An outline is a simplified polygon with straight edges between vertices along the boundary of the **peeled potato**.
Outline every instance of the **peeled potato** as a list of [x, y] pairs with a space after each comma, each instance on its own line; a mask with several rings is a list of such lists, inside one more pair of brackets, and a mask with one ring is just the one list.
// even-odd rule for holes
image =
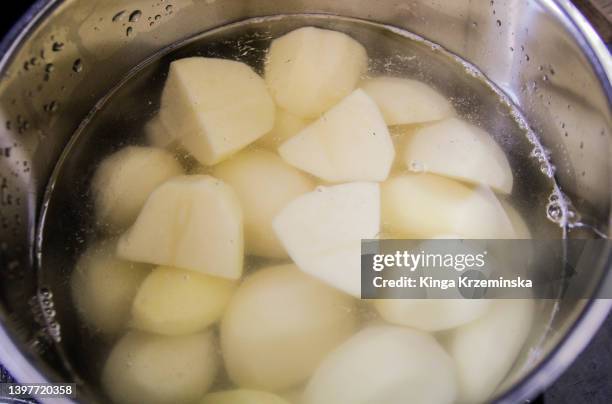
[[246, 280], [238, 289], [224, 315], [221, 325], [221, 344], [226, 367], [231, 380], [241, 387], [275, 391], [287, 390], [306, 380], [326, 354], [338, 345], [354, 331], [356, 324], [356, 315], [353, 299], [302, 273], [293, 265], [284, 265], [260, 270]]
[[271, 393], [254, 390], [240, 389], [232, 390], [212, 393], [205, 396], [200, 402], [200, 404], [290, 404], [289, 402], [278, 396]]
[[336, 404], [340, 403], [363, 404], [377, 403], [394, 404], [432, 404], [453, 403], [456, 396], [456, 384], [452, 360], [432, 336], [407, 328], [388, 326], [373, 326], [364, 329], [353, 336], [326, 357], [310, 380], [304, 394], [306, 404]]
[[228, 280], [199, 273], [192, 271], [169, 267], [158, 267], [149, 274], [140, 287], [133, 304], [131, 326], [135, 328], [153, 333], [167, 335], [181, 335], [200, 331], [219, 320], [232, 295], [235, 288], [235, 283]]
[[429, 238], [446, 234], [453, 234], [466, 238], [513, 238], [514, 230], [506, 214], [495, 195], [487, 188], [482, 187], [474, 188], [444, 177], [424, 173], [422, 174], [408, 174], [396, 177], [384, 182], [381, 188], [382, 200], [382, 216], [385, 230], [401, 237], [420, 238]]
[[261, 151], [248, 151], [240, 153], [233, 158], [214, 167], [213, 174], [233, 187], [242, 203], [244, 216], [245, 244], [247, 252], [254, 255], [277, 258], [287, 258], [287, 253], [274, 233], [272, 226], [272, 221], [279, 211], [295, 198], [314, 189], [315, 185], [310, 178], [285, 162], [274, 153]]
[[97, 168], [92, 181], [92, 190], [95, 207], [96, 218], [101, 225], [110, 227], [111, 230], [121, 230], [131, 225], [153, 190], [168, 179], [183, 174], [183, 170], [179, 163], [170, 153], [157, 148], [133, 146], [128, 146], [106, 158]]
[[274, 40], [269, 48], [265, 69], [265, 79], [276, 102], [279, 106], [300, 117], [313, 118], [328, 110], [355, 89], [361, 76], [367, 69], [367, 53], [362, 45], [344, 33], [311, 27], [303, 27]]
[[278, 150], [281, 157], [290, 164], [329, 182], [370, 181], [384, 181], [388, 176], [395, 154], [392, 140], [382, 116], [373, 101], [361, 90], [356, 90], [326, 113], [322, 117], [282, 144]]
[[176, 141], [176, 131], [170, 131], [166, 129], [158, 114], [147, 123], [144, 128], [146, 138], [149, 145], [154, 147], [163, 148], [171, 147]]
[[401, 299], [379, 299], [374, 301], [374, 305], [382, 318], [393, 324], [411, 327], [429, 332], [451, 329], [473, 321], [486, 313], [490, 304], [490, 300], [478, 299]]
[[451, 118], [421, 128], [408, 135], [404, 145], [404, 160], [408, 168], [418, 165], [425, 171], [461, 180], [469, 183], [487, 185], [500, 192], [507, 194], [511, 192], [513, 184], [513, 175], [505, 153], [490, 135], [482, 129], [455, 118]]
[[138, 404], [142, 403], [161, 404], [169, 404], [195, 402], [202, 398], [212, 384], [217, 372], [218, 360], [213, 341], [213, 334], [208, 332], [175, 337], [161, 336], [132, 331], [121, 338], [111, 351], [103, 370], [102, 383], [106, 391], [116, 404]]
[[445, 347], [455, 362], [458, 378], [458, 402], [468, 404], [486, 402], [509, 371], [521, 349], [529, 333], [533, 317], [533, 301], [524, 299], [515, 299], [511, 300], [494, 300], [487, 314], [474, 322], [453, 330], [445, 339]]
[[426, 84], [416, 80], [386, 76], [365, 80], [360, 87], [376, 102], [384, 117], [387, 125], [403, 125], [435, 121], [454, 116], [455, 111], [448, 99]]
[[140, 285], [150, 271], [150, 266], [120, 260], [115, 257], [115, 243], [113, 240], [91, 245], [79, 259], [71, 276], [71, 289], [74, 302], [77, 310], [84, 322], [103, 334], [112, 335], [120, 331], [127, 323], [132, 302]]
[[275, 114], [275, 121], [273, 129], [257, 141], [258, 145], [274, 150], [275, 150], [285, 141], [299, 132], [311, 122], [311, 120], [302, 118], [278, 107]]
[[237, 279], [242, 275], [243, 257], [243, 247], [242, 212], [239, 201], [233, 190], [222, 181], [206, 175], [193, 175], [176, 177], [160, 186], [152, 193], [133, 226], [120, 238], [117, 249], [118, 255], [127, 260], [183, 268], [229, 279]]
[[172, 62], [161, 100], [160, 116], [165, 127], [174, 131], [182, 146], [200, 162], [205, 165], [213, 165], [258, 139], [271, 130], [274, 124], [274, 104], [262, 78], [244, 63], [228, 60], [212, 58], [196, 57], [176, 60]]
[[328, 187], [319, 187], [314, 191], [303, 195], [290, 202], [275, 218], [273, 224], [274, 230], [291, 257], [301, 270], [331, 285], [359, 298], [361, 290], [361, 240], [376, 238], [380, 227], [380, 196], [379, 185], [375, 183], [360, 183], [356, 182]]

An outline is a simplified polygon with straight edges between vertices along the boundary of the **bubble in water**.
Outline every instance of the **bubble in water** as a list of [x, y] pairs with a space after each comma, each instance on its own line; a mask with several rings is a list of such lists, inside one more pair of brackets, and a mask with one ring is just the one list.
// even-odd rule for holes
[[128, 36], [128, 37], [132, 35], [133, 31], [133, 29], [131, 26], [127, 28], [126, 31], [126, 36]]
[[52, 50], [55, 52], [58, 52], [62, 50], [64, 46], [64, 43], [60, 42], [54, 42], [52, 46]]
[[45, 67], [45, 71], [48, 73], [50, 73], [54, 71], [55, 70], [55, 66], [51, 63], [48, 63]]
[[497, 22], [498, 27], [501, 27], [502, 23], [501, 20], [497, 19], [496, 24]]
[[142, 15], [142, 13], [140, 10], [136, 10], [132, 12], [129, 17], [129, 21], [133, 23], [138, 21]]
[[161, 20], [162, 16], [158, 14], [156, 15], [155, 15], [154, 19], [156, 20], [154, 21], [158, 21]]
[[82, 60], [79, 58], [74, 61], [72, 68], [73, 71], [77, 73], [81, 73], [83, 71], [83, 67]]
[[530, 57], [527, 53], [525, 56], [525, 59], [528, 63], [530, 61]]
[[171, 13], [172, 13], [173, 10], [173, 6], [170, 4], [165, 7], [166, 12]]

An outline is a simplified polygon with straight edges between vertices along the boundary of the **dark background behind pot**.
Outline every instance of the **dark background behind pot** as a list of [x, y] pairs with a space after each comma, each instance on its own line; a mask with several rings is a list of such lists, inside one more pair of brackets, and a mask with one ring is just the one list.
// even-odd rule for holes
[[[608, 404], [612, 402], [612, 315], [611, 315], [588, 347], [577, 359], [573, 365], [541, 396], [533, 400], [532, 403], [560, 404], [574, 404], [578, 403], [595, 404]], [[575, 4], [589, 19], [609, 46], [612, 41], [612, 24], [587, 0], [574, 0]], [[0, 38], [4, 37], [14, 24], [35, 1], [27, 0], [18, 0], [9, 3], [10, 7], [4, 7], [0, 16]], [[10, 381], [10, 377], [0, 365], [0, 382]], [[612, 0], [607, 2], [611, 4], [610, 8], [612, 11]], [[599, 3], [607, 3], [600, 0]]]

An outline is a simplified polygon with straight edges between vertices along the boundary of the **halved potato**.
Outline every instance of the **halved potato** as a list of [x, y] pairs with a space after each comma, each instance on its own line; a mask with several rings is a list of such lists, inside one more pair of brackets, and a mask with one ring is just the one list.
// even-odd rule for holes
[[428, 85], [416, 80], [386, 76], [365, 80], [360, 87], [376, 102], [384, 117], [387, 125], [403, 125], [435, 121], [454, 116], [456, 112], [448, 99]]
[[312, 373], [324, 356], [354, 332], [356, 325], [356, 314], [353, 299], [301, 272], [293, 265], [284, 265], [260, 270], [245, 280], [235, 293], [221, 323], [221, 344], [226, 367], [231, 380], [241, 387], [274, 391], [283, 391], [304, 382]]
[[361, 239], [375, 239], [380, 229], [380, 193], [378, 184], [356, 182], [327, 187], [319, 187], [314, 191], [303, 195], [290, 202], [275, 218], [273, 224], [275, 232], [293, 260], [301, 270], [339, 289], [358, 297], [361, 291]]
[[326, 357], [308, 383], [304, 396], [306, 404], [336, 404], [340, 403], [363, 404], [378, 403], [445, 404], [453, 403], [456, 396], [456, 383], [452, 360], [432, 336], [408, 328], [389, 326], [370, 326], [354, 335]]
[[160, 117], [166, 128], [175, 132], [183, 148], [193, 155], [203, 165], [213, 165], [258, 139], [271, 130], [274, 124], [275, 106], [262, 78], [244, 63], [228, 60], [212, 58], [194, 57], [172, 61], [161, 99]]
[[275, 121], [273, 129], [257, 141], [257, 145], [276, 151], [276, 150], [282, 143], [298, 133], [309, 124], [312, 120], [303, 118], [277, 107], [275, 115]]
[[102, 386], [116, 404], [170, 404], [195, 402], [202, 398], [212, 384], [217, 373], [218, 359], [214, 344], [212, 332], [208, 332], [174, 337], [154, 335], [136, 331], [132, 331], [123, 336], [113, 348], [104, 366], [102, 377]]
[[418, 165], [425, 171], [461, 180], [469, 183], [488, 186], [500, 192], [508, 194], [512, 191], [513, 181], [513, 175], [507, 157], [502, 149], [488, 133], [481, 129], [456, 118], [451, 118], [440, 122], [420, 128], [407, 135], [404, 145], [404, 161], [408, 168]]
[[149, 274], [140, 287], [133, 302], [132, 311], [131, 326], [137, 329], [163, 335], [180, 335], [199, 332], [220, 319], [236, 287], [236, 283], [225, 279], [207, 275], [193, 271], [170, 267], [158, 267]]
[[290, 404], [290, 402], [285, 400], [279, 396], [268, 392], [244, 389], [234, 389], [236, 390], [221, 391], [207, 394], [200, 402], [199, 404]]
[[474, 188], [451, 179], [431, 174], [421, 174], [406, 174], [388, 180], [381, 185], [383, 227], [388, 231], [400, 237], [421, 238], [429, 238], [447, 234], [452, 234], [465, 238], [513, 238], [514, 230], [503, 208], [493, 192], [484, 187]]
[[120, 238], [117, 249], [119, 256], [127, 260], [188, 269], [228, 279], [237, 279], [242, 275], [243, 257], [243, 228], [242, 212], [239, 201], [233, 190], [221, 180], [205, 175], [178, 176], [164, 183], [152, 193], [133, 226]]
[[128, 146], [104, 159], [97, 169], [93, 177], [91, 187], [94, 201], [96, 218], [101, 226], [108, 227], [111, 232], [124, 229], [132, 224], [148, 198], [155, 188], [167, 180], [184, 173], [182, 167], [172, 154], [161, 149], [150, 147]]
[[375, 103], [361, 90], [356, 90], [326, 113], [322, 117], [282, 144], [278, 150], [282, 158], [290, 164], [329, 182], [370, 181], [382, 181], [387, 178], [395, 155], [393, 143], [386, 125]]
[[352, 92], [356, 87], [361, 76], [367, 69], [367, 53], [362, 45], [344, 33], [311, 27], [302, 27], [274, 40], [270, 47], [265, 67], [265, 79], [276, 102], [279, 106], [300, 117], [314, 118], [326, 111]]
[[488, 313], [480, 319], [451, 331], [443, 340], [447, 350], [456, 363], [458, 381], [458, 402], [468, 404], [487, 401], [507, 374], [515, 361], [529, 333], [533, 319], [534, 305], [532, 300], [524, 299], [514, 299], [512, 300], [494, 300]]
[[213, 174], [233, 187], [241, 201], [244, 217], [245, 245], [247, 253], [260, 256], [279, 258], [287, 258], [287, 253], [275, 234], [272, 227], [273, 218], [291, 201], [301, 195], [314, 189], [315, 185], [313, 180], [303, 173], [286, 163], [277, 155], [267, 151], [259, 150], [252, 150], [239, 153], [233, 158], [214, 167]]
[[116, 240], [108, 240], [90, 246], [80, 257], [71, 275], [71, 292], [77, 310], [84, 322], [96, 330], [106, 335], [114, 335], [126, 326], [133, 300], [142, 282], [150, 272], [150, 266], [121, 260], [115, 257]]

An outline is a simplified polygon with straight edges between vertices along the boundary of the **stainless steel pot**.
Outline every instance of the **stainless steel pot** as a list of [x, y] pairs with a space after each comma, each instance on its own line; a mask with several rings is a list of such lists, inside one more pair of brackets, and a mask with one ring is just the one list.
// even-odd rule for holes
[[[404, 28], [437, 43], [477, 66], [513, 100], [551, 154], [557, 179], [585, 221], [607, 233], [610, 220], [610, 151], [612, 88], [612, 58], [592, 28], [568, 0], [308, 0], [41, 0], [19, 21], [0, 46], [0, 360], [19, 381], [32, 382], [77, 380], [82, 402], [99, 401], [64, 355], [65, 341], [60, 338], [54, 316], [52, 290], [45, 290], [38, 284], [35, 230], [48, 177], [71, 135], [94, 105], [134, 66], [162, 48], [206, 30], [250, 17], [297, 13], [326, 13], [371, 20]], [[533, 337], [539, 348], [525, 356], [508, 381], [498, 391], [497, 402], [514, 403], [529, 398], [552, 382], [584, 348], [612, 306], [612, 301], [597, 299], [606, 283], [612, 284], [611, 254], [607, 253], [592, 270], [593, 285], [592, 299], [554, 307], [550, 313], [554, 317], [544, 340]], [[150, 26], [149, 19], [159, 15], [162, 20]]]

